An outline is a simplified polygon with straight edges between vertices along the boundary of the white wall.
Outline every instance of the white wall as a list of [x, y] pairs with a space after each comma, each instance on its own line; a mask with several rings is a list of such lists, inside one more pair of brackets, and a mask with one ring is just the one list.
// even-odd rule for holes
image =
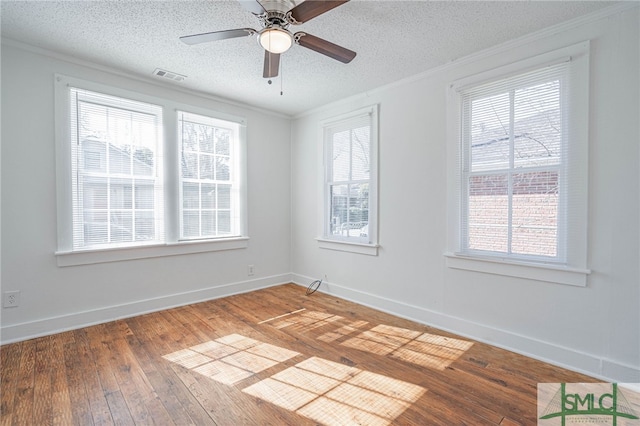
[[[322, 289], [337, 295], [610, 380], [640, 382], [640, 325], [639, 98], [639, 16], [637, 7], [599, 20], [539, 34], [456, 62], [442, 69], [322, 108], [293, 120], [163, 87], [7, 45], [2, 46], [1, 291], [21, 290], [21, 306], [0, 310], [2, 343], [165, 307], [183, 304], [288, 281], [293, 276], [301, 285], [327, 274], [329, 284]], [[56, 217], [53, 73], [59, 73], [197, 105], [248, 118], [248, 191], [250, 244], [248, 249], [62, 268], [56, 265]], [[586, 289], [450, 269], [445, 266], [447, 211], [447, 172], [446, 95], [449, 82], [506, 63], [586, 40], [591, 40], [591, 92], [589, 212], [589, 266], [593, 270]], [[319, 158], [318, 121], [374, 103], [380, 103], [380, 253], [376, 257], [319, 249], [317, 243]], [[256, 277], [247, 277], [248, 264], [255, 265]]]
[[[2, 343], [148, 311], [206, 299], [290, 281], [290, 119], [209, 99], [155, 84], [43, 55], [38, 51], [13, 44], [2, 44], [2, 291], [21, 290], [20, 307], [1, 309]], [[247, 118], [248, 204], [249, 247], [245, 249], [60, 268], [56, 262], [56, 186], [54, 120], [54, 73], [59, 73]], [[255, 266], [255, 275], [249, 278], [246, 267], [251, 264]]]
[[[325, 291], [445, 329], [610, 380], [640, 382], [640, 301], [639, 120], [640, 116], [639, 17], [637, 5], [607, 16], [558, 27], [460, 60], [441, 69], [310, 112], [294, 120], [292, 134], [292, 203], [293, 207], [292, 256], [294, 279], [302, 284], [327, 275]], [[589, 267], [593, 270], [586, 288], [506, 277], [447, 268], [443, 254], [447, 249], [447, 161], [454, 147], [448, 145], [446, 129], [447, 86], [455, 80], [508, 63], [570, 45], [591, 39], [591, 95], [589, 157]], [[317, 248], [320, 167], [318, 125], [319, 120], [375, 103], [380, 104], [379, 193], [380, 251], [378, 256], [360, 255]]]

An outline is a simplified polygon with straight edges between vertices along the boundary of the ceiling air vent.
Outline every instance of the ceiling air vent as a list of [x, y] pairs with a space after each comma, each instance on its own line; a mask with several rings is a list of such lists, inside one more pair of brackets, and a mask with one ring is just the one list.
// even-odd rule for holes
[[185, 80], [186, 76], [173, 72], [156, 68], [153, 73], [156, 76], [172, 80], [177, 82], [181, 82]]

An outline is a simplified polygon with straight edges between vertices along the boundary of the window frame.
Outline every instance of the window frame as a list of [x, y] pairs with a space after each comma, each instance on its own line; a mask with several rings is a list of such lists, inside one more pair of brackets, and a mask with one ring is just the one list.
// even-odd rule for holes
[[[568, 142], [567, 122], [564, 114], [563, 105], [569, 102], [568, 84], [568, 67], [552, 76], [546, 77], [542, 71], [533, 78], [528, 78], [525, 87], [531, 87], [531, 85], [548, 83], [550, 78], [557, 78], [559, 82], [558, 95], [560, 103], [561, 127], [560, 131], [561, 145], [558, 163], [534, 166], [529, 165], [520, 167], [516, 165], [515, 155], [516, 143], [515, 138], [509, 137], [509, 155], [508, 164], [503, 166], [474, 171], [473, 164], [470, 123], [466, 123], [461, 120], [461, 191], [461, 229], [460, 252], [472, 256], [500, 257], [528, 262], [556, 264], [563, 264], [566, 260], [566, 204], [567, 190], [566, 179], [568, 155], [564, 147]], [[516, 175], [532, 173], [550, 173], [557, 173], [558, 189], [557, 219], [556, 228], [556, 256], [512, 252], [513, 228], [513, 182]], [[469, 217], [469, 212], [471, 203], [469, 179], [475, 177], [487, 177], [490, 176], [505, 176], [508, 188], [506, 196], [508, 200], [507, 229], [507, 252], [486, 250], [470, 247], [470, 222], [464, 219]], [[513, 132], [515, 95], [523, 86], [516, 81], [509, 84], [508, 88], [498, 87], [492, 87], [489, 91], [462, 101], [463, 116], [469, 116], [468, 110], [475, 99], [486, 99], [497, 95], [508, 94], [510, 107], [509, 116], [509, 128]], [[553, 65], [542, 67], [543, 70]]]
[[[233, 135], [229, 143], [229, 162], [231, 175], [229, 179], [230, 191], [229, 211], [230, 215], [230, 232], [226, 235], [221, 234], [209, 236], [201, 236], [193, 237], [185, 236], [184, 227], [184, 184], [188, 182], [193, 183], [215, 185], [217, 190], [220, 183], [217, 176], [211, 179], [185, 177], [180, 169], [178, 176], [179, 184], [179, 241], [193, 241], [240, 237], [241, 224], [238, 215], [233, 213], [240, 211], [240, 196], [239, 192], [240, 170], [240, 156], [239, 149], [240, 127], [239, 123], [210, 116], [177, 110], [178, 127], [176, 137], [180, 159], [184, 155], [183, 148], [183, 141], [181, 132], [185, 115], [201, 120], [200, 124], [208, 125], [215, 128], [229, 130]], [[202, 153], [198, 149], [198, 155], [205, 155], [215, 158], [222, 155], [215, 153]], [[215, 209], [208, 209], [216, 212], [216, 218], [220, 210], [217, 200]], [[202, 208], [202, 200], [200, 200], [199, 215], [206, 210]], [[200, 231], [202, 228], [202, 220], [200, 216]], [[216, 230], [218, 225], [216, 220]], [[197, 209], [188, 209], [193, 211]]]
[[[248, 248], [246, 169], [246, 119], [240, 117], [141, 93], [126, 89], [59, 74], [54, 74], [55, 106], [56, 180], [57, 215], [57, 249], [54, 254], [60, 267], [207, 252]], [[162, 148], [164, 155], [161, 174], [163, 178], [163, 200], [162, 213], [164, 221], [164, 240], [160, 242], [114, 247], [79, 249], [73, 249], [73, 219], [74, 209], [73, 196], [72, 155], [70, 142], [70, 87], [135, 101], [157, 105], [162, 108]], [[179, 240], [179, 149], [177, 140], [178, 118], [178, 111], [182, 111], [237, 123], [239, 127], [238, 144], [238, 183], [239, 233], [235, 236], [183, 241]]]
[[[455, 81], [449, 86], [448, 95], [448, 197], [447, 209], [448, 215], [446, 265], [451, 268], [578, 286], [586, 286], [590, 271], [587, 267], [587, 208], [588, 153], [589, 41], [581, 43], [501, 66]], [[463, 100], [461, 92], [470, 87], [476, 87], [521, 75], [548, 66], [565, 61], [570, 61], [568, 92], [570, 103], [567, 122], [568, 142], [569, 161], [562, 161], [560, 173], [567, 176], [560, 189], [564, 196], [559, 202], [558, 221], [558, 255], [557, 259], [538, 256], [507, 255], [495, 252], [488, 253], [477, 250], [467, 250], [465, 246], [465, 231], [463, 223], [468, 194], [463, 180], [465, 176], [464, 162], [469, 161], [463, 138], [462, 116]]]
[[[97, 245], [86, 244], [86, 247], [76, 247], [74, 251], [92, 250], [108, 248], [121, 248], [152, 245], [164, 241], [164, 228], [157, 225], [164, 223], [164, 211], [162, 191], [164, 177], [162, 168], [157, 164], [162, 162], [164, 148], [162, 130], [163, 112], [160, 106], [147, 102], [134, 101], [130, 98], [116, 97], [76, 87], [68, 86], [69, 94], [76, 92], [73, 99], [77, 102], [72, 103], [70, 95], [68, 106], [71, 114], [79, 114], [78, 108], [81, 103], [117, 109], [121, 111], [125, 110], [138, 114], [153, 116], [155, 122], [154, 126], [156, 134], [156, 160], [153, 166], [153, 173], [148, 176], [136, 174], [134, 163], [130, 163], [132, 168], [127, 174], [111, 170], [112, 148], [117, 154], [118, 147], [112, 145], [111, 141], [98, 138], [91, 138], [92, 142], [99, 145], [104, 144], [104, 170], [91, 170], [85, 167], [80, 167], [80, 163], [86, 163], [86, 154], [93, 151], [85, 151], [84, 140], [82, 145], [72, 143], [80, 139], [78, 132], [79, 125], [69, 131], [72, 144], [71, 153], [71, 173], [79, 177], [72, 180], [72, 193], [77, 194], [77, 200], [73, 206], [73, 218], [83, 218], [75, 222], [73, 232], [86, 236], [81, 226], [86, 223], [85, 214], [90, 210], [107, 213], [107, 217], [116, 212], [124, 213], [130, 209], [132, 225], [131, 231], [135, 235], [135, 213], [144, 210], [151, 210], [154, 217], [159, 217], [154, 222], [154, 238], [149, 241], [142, 240], [138, 241], [114, 242]], [[153, 207], [149, 209], [137, 208], [134, 201], [130, 208], [118, 208], [111, 205], [111, 192], [114, 182], [123, 182], [131, 178], [132, 196], [138, 186], [132, 183], [144, 180], [153, 182], [152, 189], [154, 196]], [[106, 206], [98, 209], [87, 209], [83, 198], [85, 194], [84, 187], [92, 181], [97, 182], [105, 181], [107, 189]], [[105, 221], [107, 232], [107, 239], [111, 239], [111, 219]], [[71, 115], [72, 120], [68, 122], [73, 128], [77, 120]], [[133, 154], [130, 161], [135, 161]]]
[[[321, 161], [320, 174], [321, 189], [319, 190], [321, 211], [319, 215], [318, 237], [316, 239], [320, 248], [376, 256], [379, 248], [378, 239], [378, 124], [378, 110], [379, 106], [376, 104], [320, 121], [319, 154]], [[367, 238], [348, 237], [332, 235], [330, 231], [331, 227], [331, 195], [330, 190], [331, 182], [330, 178], [331, 166], [329, 157], [330, 151], [329, 146], [331, 142], [329, 132], [336, 128], [345, 129], [352, 129], [352, 125], [366, 116], [369, 117], [370, 134], [369, 159], [370, 164], [368, 184], [369, 188]]]

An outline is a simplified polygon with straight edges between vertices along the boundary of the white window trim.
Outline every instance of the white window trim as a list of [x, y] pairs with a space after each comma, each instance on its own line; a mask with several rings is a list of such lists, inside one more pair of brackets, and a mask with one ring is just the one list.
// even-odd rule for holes
[[342, 240], [332, 240], [318, 237], [316, 240], [320, 248], [330, 250], [348, 252], [373, 256], [377, 256], [379, 245], [377, 244], [371, 244], [359, 243]]
[[156, 245], [116, 248], [95, 249], [82, 251], [68, 252], [56, 252], [58, 266], [62, 267], [131, 260], [209, 252], [230, 250], [248, 248], [249, 237], [236, 237], [234, 238], [221, 238], [213, 240], [186, 241]]
[[[70, 266], [159, 257], [247, 248], [249, 242], [247, 221], [246, 154], [246, 120], [243, 118], [111, 86], [63, 75], [58, 74], [54, 75], [55, 100], [56, 179], [58, 249], [55, 253], [58, 266]], [[79, 250], [73, 250], [73, 212], [71, 164], [71, 149], [69, 143], [69, 86], [162, 106], [163, 112], [164, 175], [165, 179], [164, 199], [165, 242], [161, 244]], [[238, 236], [191, 241], [179, 241], [179, 177], [178, 158], [179, 148], [175, 138], [177, 134], [177, 114], [179, 110], [212, 117], [223, 120], [238, 122], [240, 129], [239, 140], [240, 182], [240, 227]]]
[[[448, 180], [447, 189], [448, 197], [447, 250], [444, 254], [448, 268], [457, 269], [584, 287], [591, 271], [587, 267], [587, 224], [588, 138], [589, 91], [589, 58], [590, 42], [586, 41], [580, 43], [496, 68], [456, 81], [450, 85], [447, 96], [448, 138], [448, 154], [447, 158]], [[572, 67], [578, 71], [572, 74], [571, 93], [573, 105], [579, 105], [582, 110], [576, 114], [583, 119], [571, 121], [570, 128], [572, 135], [572, 162], [568, 165], [575, 190], [577, 181], [580, 198], [571, 205], [578, 213], [577, 220], [566, 229], [566, 240], [571, 239], [571, 247], [567, 247], [566, 263], [562, 264], [508, 259], [499, 256], [491, 257], [460, 252], [461, 240], [459, 194], [461, 186], [458, 156], [462, 148], [459, 130], [461, 97], [459, 93], [460, 89], [472, 85], [477, 85], [520, 74], [533, 69], [568, 59], [572, 60]]]
[[[368, 255], [377, 256], [379, 247], [378, 240], [378, 148], [379, 128], [378, 112], [379, 106], [376, 104], [320, 121], [318, 153], [320, 159], [319, 166], [319, 204], [318, 235], [316, 239], [319, 248], [337, 251]], [[334, 124], [360, 116], [369, 114], [371, 118], [371, 126], [370, 141], [371, 147], [369, 201], [369, 242], [365, 243], [361, 241], [352, 241], [328, 235], [327, 223], [328, 199], [326, 184], [327, 161], [325, 147], [325, 128]]]
[[[232, 170], [234, 171], [232, 175], [233, 191], [239, 191], [237, 195], [232, 197], [231, 202], [233, 208], [232, 212], [237, 211], [242, 212], [240, 198], [245, 197], [240, 192], [244, 186], [240, 185], [240, 181], [243, 179], [242, 174], [243, 166], [241, 166], [241, 161], [245, 156], [240, 143], [235, 143], [230, 146]], [[238, 230], [237, 235], [232, 234], [227, 236], [215, 237], [210, 238], [204, 237], [187, 237], [180, 235], [178, 241], [183, 242], [211, 241], [213, 239], [219, 239], [238, 238], [242, 233], [242, 229], [246, 229], [246, 222], [240, 217], [231, 216], [231, 227], [234, 231]], [[179, 119], [180, 114], [190, 114], [203, 117], [211, 120], [211, 125], [222, 127], [228, 126], [227, 122], [233, 122], [237, 127], [238, 132], [237, 137], [243, 140], [242, 130], [243, 126], [235, 120], [222, 119], [218, 116], [212, 116], [210, 112], [207, 114], [196, 114], [190, 111], [178, 110], [176, 119]], [[178, 203], [179, 226], [178, 233], [180, 234], [183, 227], [183, 207], [182, 203]], [[184, 178], [179, 170], [178, 176], [179, 200], [182, 200], [183, 194], [182, 195]], [[182, 155], [180, 143], [182, 136], [176, 131], [176, 142], [178, 159]], [[240, 170], [240, 174], [235, 172]]]

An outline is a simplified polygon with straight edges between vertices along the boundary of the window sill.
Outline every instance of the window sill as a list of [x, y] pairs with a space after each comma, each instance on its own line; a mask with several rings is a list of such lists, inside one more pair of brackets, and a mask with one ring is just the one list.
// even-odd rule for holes
[[348, 252], [373, 256], [377, 256], [379, 245], [375, 244], [358, 243], [341, 240], [333, 240], [322, 238], [316, 238], [317, 241], [320, 248], [338, 251]]
[[545, 264], [479, 257], [475, 257], [454, 253], [445, 253], [447, 267], [452, 268], [505, 276], [514, 277], [581, 287], [586, 287], [587, 283], [587, 278], [591, 271], [587, 269], [574, 268], [557, 265]]
[[158, 245], [103, 249], [69, 252], [56, 252], [57, 264], [62, 267], [113, 262], [140, 259], [219, 251], [248, 248], [249, 237], [234, 237], [221, 239], [202, 241], [187, 241]]

